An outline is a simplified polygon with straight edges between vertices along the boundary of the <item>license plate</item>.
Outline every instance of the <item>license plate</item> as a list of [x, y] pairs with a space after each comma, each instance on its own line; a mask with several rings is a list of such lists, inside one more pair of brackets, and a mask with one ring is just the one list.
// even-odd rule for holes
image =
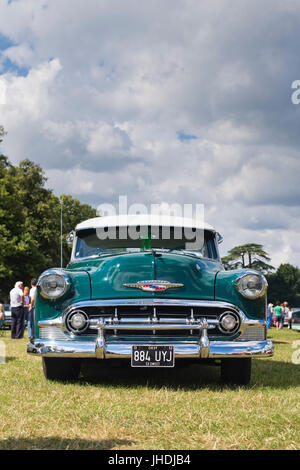
[[174, 346], [158, 345], [132, 345], [131, 364], [132, 367], [174, 367], [175, 363], [174, 356]]

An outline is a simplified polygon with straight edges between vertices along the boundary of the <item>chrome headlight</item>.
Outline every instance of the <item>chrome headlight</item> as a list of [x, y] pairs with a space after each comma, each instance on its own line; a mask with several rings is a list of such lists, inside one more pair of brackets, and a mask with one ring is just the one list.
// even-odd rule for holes
[[238, 329], [240, 324], [240, 320], [239, 316], [235, 313], [231, 311], [226, 311], [220, 316], [219, 321], [219, 329], [224, 333], [228, 333], [232, 334], [236, 332]]
[[255, 299], [260, 297], [264, 295], [266, 291], [267, 287], [267, 282], [265, 278], [262, 274], [256, 273], [247, 273], [238, 278], [235, 284], [239, 292], [246, 298], [251, 299]]
[[74, 333], [81, 333], [87, 329], [89, 325], [89, 320], [87, 315], [84, 311], [80, 310], [75, 310], [75, 311], [68, 315], [67, 319], [66, 320], [66, 325], [68, 329]]
[[69, 278], [61, 273], [54, 272], [50, 272], [41, 276], [38, 282], [38, 287], [39, 285], [41, 295], [45, 298], [50, 299], [56, 299], [62, 296], [66, 292], [70, 285], [70, 281]]

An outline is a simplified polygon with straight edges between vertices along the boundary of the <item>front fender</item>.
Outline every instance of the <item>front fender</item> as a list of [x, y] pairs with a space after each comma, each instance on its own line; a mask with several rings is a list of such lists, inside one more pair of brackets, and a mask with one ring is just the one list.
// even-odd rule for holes
[[245, 298], [242, 294], [239, 293], [235, 286], [235, 282], [242, 274], [246, 274], [248, 270], [234, 270], [230, 271], [221, 271], [217, 273], [215, 287], [215, 299], [217, 300], [229, 302], [239, 307], [245, 314], [248, 318], [253, 319], [266, 320], [266, 294], [259, 298], [253, 300]]
[[66, 293], [61, 297], [53, 300], [42, 297], [39, 286], [38, 285], [35, 304], [35, 318], [36, 334], [38, 334], [37, 322], [41, 320], [50, 319], [54, 319], [61, 315], [61, 312], [65, 310], [69, 305], [75, 302], [90, 300], [91, 298], [91, 286], [89, 274], [85, 271], [81, 270], [55, 269], [56, 274], [60, 272], [68, 277], [70, 281], [70, 287]]

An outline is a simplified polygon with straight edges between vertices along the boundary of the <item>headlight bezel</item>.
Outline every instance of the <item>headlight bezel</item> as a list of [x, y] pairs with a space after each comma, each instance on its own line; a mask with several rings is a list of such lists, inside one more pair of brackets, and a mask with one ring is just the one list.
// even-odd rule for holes
[[[85, 332], [89, 327], [90, 322], [89, 319], [88, 314], [83, 310], [79, 309], [75, 309], [68, 314], [65, 319], [65, 325], [68, 331], [76, 335], [79, 335]], [[77, 328], [73, 326], [72, 322], [72, 318], [77, 315], [80, 315], [85, 318], [83, 326], [81, 328]]]
[[[265, 295], [267, 290], [268, 284], [266, 279], [264, 275], [258, 272], [254, 271], [247, 271], [238, 277], [235, 282], [235, 286], [238, 292], [245, 298], [251, 300], [259, 299]], [[251, 288], [247, 284], [252, 282], [254, 277], [261, 283], [261, 288], [256, 290], [256, 294], [255, 292], [251, 293]], [[248, 278], [248, 283], [247, 281]]]
[[[62, 272], [57, 270], [49, 270], [41, 275], [38, 281], [37, 286], [42, 297], [48, 300], [55, 300], [60, 298], [64, 296], [66, 292], [70, 289], [71, 283], [69, 276]], [[53, 278], [52, 282], [56, 282], [55, 279], [58, 279], [63, 282], [61, 287], [56, 294], [52, 294], [46, 288], [45, 283], [47, 282], [51, 282], [51, 278]], [[57, 289], [57, 284], [55, 288]]]
[[[219, 320], [218, 328], [222, 333], [227, 335], [231, 335], [235, 334], [239, 330], [241, 323], [241, 319], [237, 312], [234, 312], [230, 310], [226, 310], [220, 315]], [[234, 320], [234, 324], [231, 329], [230, 327], [229, 329], [225, 327], [223, 323], [224, 319], [229, 316], [233, 318]]]

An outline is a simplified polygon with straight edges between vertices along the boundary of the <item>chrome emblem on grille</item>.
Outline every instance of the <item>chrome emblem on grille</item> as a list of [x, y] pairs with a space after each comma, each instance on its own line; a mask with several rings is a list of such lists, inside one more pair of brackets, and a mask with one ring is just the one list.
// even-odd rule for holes
[[146, 292], [161, 292], [171, 288], [177, 288], [185, 286], [183, 285], [185, 284], [177, 283], [170, 283], [169, 281], [161, 280], [150, 280], [148, 281], [138, 281], [137, 283], [127, 284], [123, 284], [125, 287], [134, 288], [140, 289]]

